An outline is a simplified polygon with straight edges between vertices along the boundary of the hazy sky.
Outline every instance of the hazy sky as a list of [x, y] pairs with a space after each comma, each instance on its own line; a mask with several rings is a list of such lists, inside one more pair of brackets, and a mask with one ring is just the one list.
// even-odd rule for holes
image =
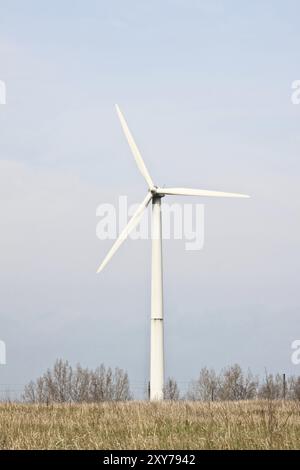
[[[300, 78], [300, 57], [299, 1], [176, 0], [74, 1], [0, 0], [0, 79], [7, 83], [7, 105], [0, 105], [0, 336], [7, 346], [7, 366], [0, 366], [0, 387], [15, 389], [42, 372], [59, 357], [93, 367], [102, 362], [128, 369], [135, 393], [140, 394], [148, 377], [150, 318], [150, 241], [127, 241], [100, 276], [94, 273], [112, 242], [98, 240], [96, 236], [96, 207], [103, 202], [117, 203], [119, 195], [127, 195], [132, 203], [140, 202], [146, 194], [146, 186], [135, 165], [117, 119], [113, 103], [119, 103], [135, 136], [154, 181], [159, 185], [184, 186], [249, 193], [251, 200], [196, 200], [205, 203], [205, 245], [202, 251], [186, 251], [184, 241], [164, 241], [166, 375], [175, 376], [183, 387], [205, 365], [218, 369], [236, 362], [261, 374], [266, 370], [300, 374], [300, 367], [291, 363], [291, 341], [299, 339], [300, 201], [300, 107], [291, 103], [291, 83]], [[191, 202], [195, 199], [170, 198], [169, 202]]]

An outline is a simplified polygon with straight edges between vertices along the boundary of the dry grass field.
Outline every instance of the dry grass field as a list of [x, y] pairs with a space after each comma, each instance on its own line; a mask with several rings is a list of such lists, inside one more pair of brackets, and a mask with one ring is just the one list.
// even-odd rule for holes
[[70, 405], [48, 405], [0, 404], [0, 449], [7, 449], [175, 449], [300, 449], [300, 402], [262, 401], [205, 403], [184, 401], [156, 403], [134, 402]]

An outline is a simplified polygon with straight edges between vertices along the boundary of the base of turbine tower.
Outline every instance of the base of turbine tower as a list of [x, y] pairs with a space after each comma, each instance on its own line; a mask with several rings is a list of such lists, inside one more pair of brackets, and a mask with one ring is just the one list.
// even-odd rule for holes
[[151, 318], [151, 351], [150, 374], [150, 401], [159, 401], [164, 399], [164, 342], [163, 319], [161, 318]]

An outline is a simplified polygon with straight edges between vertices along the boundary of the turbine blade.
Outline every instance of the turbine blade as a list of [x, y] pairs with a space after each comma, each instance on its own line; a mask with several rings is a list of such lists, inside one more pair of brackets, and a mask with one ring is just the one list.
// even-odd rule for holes
[[165, 195], [178, 195], [193, 196], [216, 197], [240, 198], [248, 198], [251, 196], [242, 194], [236, 193], [231, 193], [215, 191], [197, 189], [179, 188], [157, 188], [157, 193]]
[[144, 177], [150, 189], [154, 188], [154, 184], [152, 180], [144, 162], [137, 146], [129, 129], [125, 119], [118, 105], [116, 105], [116, 109], [120, 122], [129, 145], [131, 150], [133, 154], [138, 167], [141, 173]]
[[137, 226], [140, 221], [143, 214], [144, 209], [148, 206], [149, 203], [152, 198], [152, 194], [148, 193], [146, 197], [136, 211], [126, 226], [122, 231], [111, 248], [98, 269], [97, 272], [98, 273], [103, 269], [113, 256], [128, 236], [133, 229]]

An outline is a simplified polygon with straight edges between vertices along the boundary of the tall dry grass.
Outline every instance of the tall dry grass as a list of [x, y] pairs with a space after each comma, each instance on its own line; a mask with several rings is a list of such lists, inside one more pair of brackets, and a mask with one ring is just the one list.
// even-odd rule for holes
[[300, 449], [300, 402], [266, 401], [226, 402], [212, 403], [178, 401], [157, 403], [133, 402], [72, 405], [48, 405], [0, 404], [0, 449], [186, 449]]

